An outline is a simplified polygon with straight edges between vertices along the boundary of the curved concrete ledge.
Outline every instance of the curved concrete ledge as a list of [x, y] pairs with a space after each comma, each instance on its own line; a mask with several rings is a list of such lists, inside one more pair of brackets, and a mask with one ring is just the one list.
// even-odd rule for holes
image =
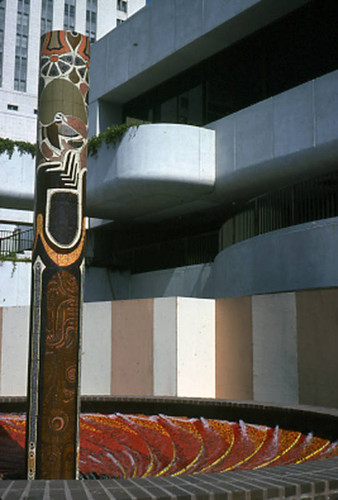
[[[212, 208], [219, 209], [235, 203], [243, 203], [254, 197], [286, 185], [296, 183], [309, 177], [336, 171], [338, 154], [338, 123], [336, 119], [338, 112], [338, 70], [328, 74], [228, 116], [203, 128], [179, 124], [147, 124], [129, 129], [119, 144], [109, 149], [103, 144], [96, 158], [88, 157], [87, 215], [117, 220], [140, 221], [158, 221], [165, 218], [203, 211]], [[16, 151], [10, 161], [7, 155], [0, 156], [2, 179], [0, 190], [0, 202], [2, 207], [31, 209], [33, 205], [34, 177], [34, 160], [28, 155], [20, 156]]]
[[119, 144], [110, 148], [102, 145], [97, 158], [88, 158], [87, 204], [89, 213], [103, 216], [140, 218], [145, 215], [164, 210], [176, 209], [181, 213], [183, 205], [194, 202], [213, 189], [215, 180], [215, 131], [187, 125], [165, 124], [150, 124], [129, 129]]
[[[195, 398], [160, 396], [99, 396], [81, 396], [81, 412], [98, 412], [104, 414], [109, 414], [117, 412], [125, 414], [130, 413], [149, 415], [164, 413], [174, 416], [201, 417], [237, 421], [242, 420], [248, 423], [273, 427], [278, 425], [282, 428], [306, 433], [310, 433], [334, 441], [338, 439], [338, 409], [304, 405], [283, 405], [250, 401], [209, 398]], [[27, 397], [2, 397], [0, 399], [0, 413], [20, 413], [27, 411]]]
[[337, 286], [338, 278], [338, 268], [336, 250], [338, 246], [338, 217], [294, 226], [261, 235], [233, 245], [220, 252], [215, 259], [213, 271], [215, 297], [229, 297], [318, 288], [328, 288]]
[[15, 149], [11, 158], [5, 153], [0, 155], [0, 169], [1, 173], [0, 194], [0, 206], [6, 208], [23, 209], [32, 210], [34, 201], [35, 164], [35, 160], [28, 154], [21, 154]]
[[228, 203], [247, 201], [251, 198], [288, 184], [291, 184], [315, 175], [320, 175], [337, 169], [338, 147], [338, 123], [336, 119], [338, 111], [338, 71], [335, 71], [296, 87], [207, 125], [216, 132], [216, 180], [213, 200], [224, 204], [224, 200], [228, 198]]

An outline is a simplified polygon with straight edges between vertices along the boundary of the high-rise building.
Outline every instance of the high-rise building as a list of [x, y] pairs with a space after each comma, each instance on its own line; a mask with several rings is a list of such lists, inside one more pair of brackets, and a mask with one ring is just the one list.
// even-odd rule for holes
[[123, 22], [130, 16], [145, 5], [145, 0], [1, 0], [0, 5], [0, 137], [8, 137], [14, 140], [19, 140], [35, 142], [36, 130], [37, 96], [40, 36], [47, 31], [65, 29], [85, 33], [93, 42]]

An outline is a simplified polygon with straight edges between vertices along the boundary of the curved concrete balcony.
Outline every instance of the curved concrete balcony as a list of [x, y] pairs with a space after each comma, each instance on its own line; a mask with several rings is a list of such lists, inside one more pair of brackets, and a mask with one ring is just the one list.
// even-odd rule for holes
[[0, 191], [0, 206], [6, 208], [23, 209], [27, 209], [31, 210], [33, 208], [34, 196], [35, 168], [35, 160], [28, 154], [21, 155], [15, 150], [11, 159], [5, 154], [0, 155], [0, 170], [1, 174]]
[[213, 191], [215, 179], [215, 131], [187, 125], [169, 124], [149, 124], [129, 129], [119, 144], [113, 147], [102, 146], [96, 158], [88, 158], [87, 205], [89, 214], [101, 217], [111, 217], [115, 219], [144, 220], [155, 220], [164, 215], [180, 214], [194, 205], [202, 206], [201, 198]]
[[338, 217], [302, 224], [278, 230], [248, 239], [230, 246], [219, 253], [214, 262], [213, 273], [215, 297], [225, 297], [251, 295], [299, 290], [336, 287], [338, 282], [337, 250], [338, 244]]
[[[338, 70], [214, 122], [206, 128], [177, 124], [147, 124], [129, 130], [120, 143], [113, 147], [102, 146], [97, 156], [88, 158], [87, 215], [107, 219], [148, 222], [205, 210], [243, 202], [278, 188], [298, 182], [308, 177], [336, 171], [338, 159]], [[0, 164], [2, 179], [0, 186], [0, 207], [29, 209], [33, 208], [34, 176], [34, 162], [29, 155], [15, 153], [10, 161], [6, 154], [0, 156]]]
[[289, 184], [293, 184], [311, 176], [316, 176], [337, 170], [338, 156], [338, 71], [334, 71], [319, 78], [310, 81], [207, 125], [216, 132], [216, 179], [213, 199], [215, 203], [230, 204], [247, 201], [252, 198]]

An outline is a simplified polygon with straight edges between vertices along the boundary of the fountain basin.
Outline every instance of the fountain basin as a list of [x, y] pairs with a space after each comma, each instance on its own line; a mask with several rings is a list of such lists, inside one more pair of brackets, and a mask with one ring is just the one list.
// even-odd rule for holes
[[[179, 398], [151, 398], [87, 397], [82, 399], [82, 410], [80, 432], [81, 453], [80, 458], [80, 471], [83, 478], [122, 478], [178, 476], [193, 474], [200, 477], [202, 473], [248, 470], [256, 470], [289, 464], [304, 464], [311, 461], [338, 456], [338, 411], [306, 407], [284, 407], [232, 401]], [[0, 402], [1, 455], [0, 469], [3, 479], [24, 478], [24, 452], [25, 416], [25, 398], [3, 398]], [[330, 462], [323, 459], [321, 463]]]

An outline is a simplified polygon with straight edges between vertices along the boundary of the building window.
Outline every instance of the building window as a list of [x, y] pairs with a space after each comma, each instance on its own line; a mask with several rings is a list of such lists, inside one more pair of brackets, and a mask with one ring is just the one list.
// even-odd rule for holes
[[71, 31], [75, 31], [75, 16], [76, 0], [67, 0], [65, 1], [64, 10], [64, 29], [67, 30]]
[[127, 13], [127, 1], [125, 0], [117, 0], [117, 10]]
[[226, 48], [147, 92], [124, 104], [124, 118], [129, 117], [144, 121], [186, 123], [201, 126], [210, 123], [249, 106], [313, 79], [338, 69], [338, 60], [335, 56], [338, 51], [337, 25], [338, 21], [338, 3], [331, 0], [319, 0], [310, 2], [262, 29]]
[[97, 13], [97, 0], [87, 0], [86, 19], [86, 36], [89, 38], [91, 42], [95, 42], [96, 38]]
[[53, 0], [42, 0], [41, 17], [41, 35], [47, 32], [52, 30], [53, 8]]
[[15, 62], [14, 85], [14, 90], [26, 92], [27, 74], [27, 63], [28, 41], [29, 22], [30, 0], [18, 0], [17, 19], [16, 42]]
[[118, 26], [124, 23], [124, 20], [117, 18], [117, 26]]
[[18, 111], [18, 107], [17, 105], [9, 104], [8, 103], [7, 108], [8, 110], [17, 111]]
[[0, 4], [0, 86], [2, 86], [2, 76], [3, 56], [3, 50], [4, 36], [5, 18], [5, 14], [6, 0], [3, 0]]

